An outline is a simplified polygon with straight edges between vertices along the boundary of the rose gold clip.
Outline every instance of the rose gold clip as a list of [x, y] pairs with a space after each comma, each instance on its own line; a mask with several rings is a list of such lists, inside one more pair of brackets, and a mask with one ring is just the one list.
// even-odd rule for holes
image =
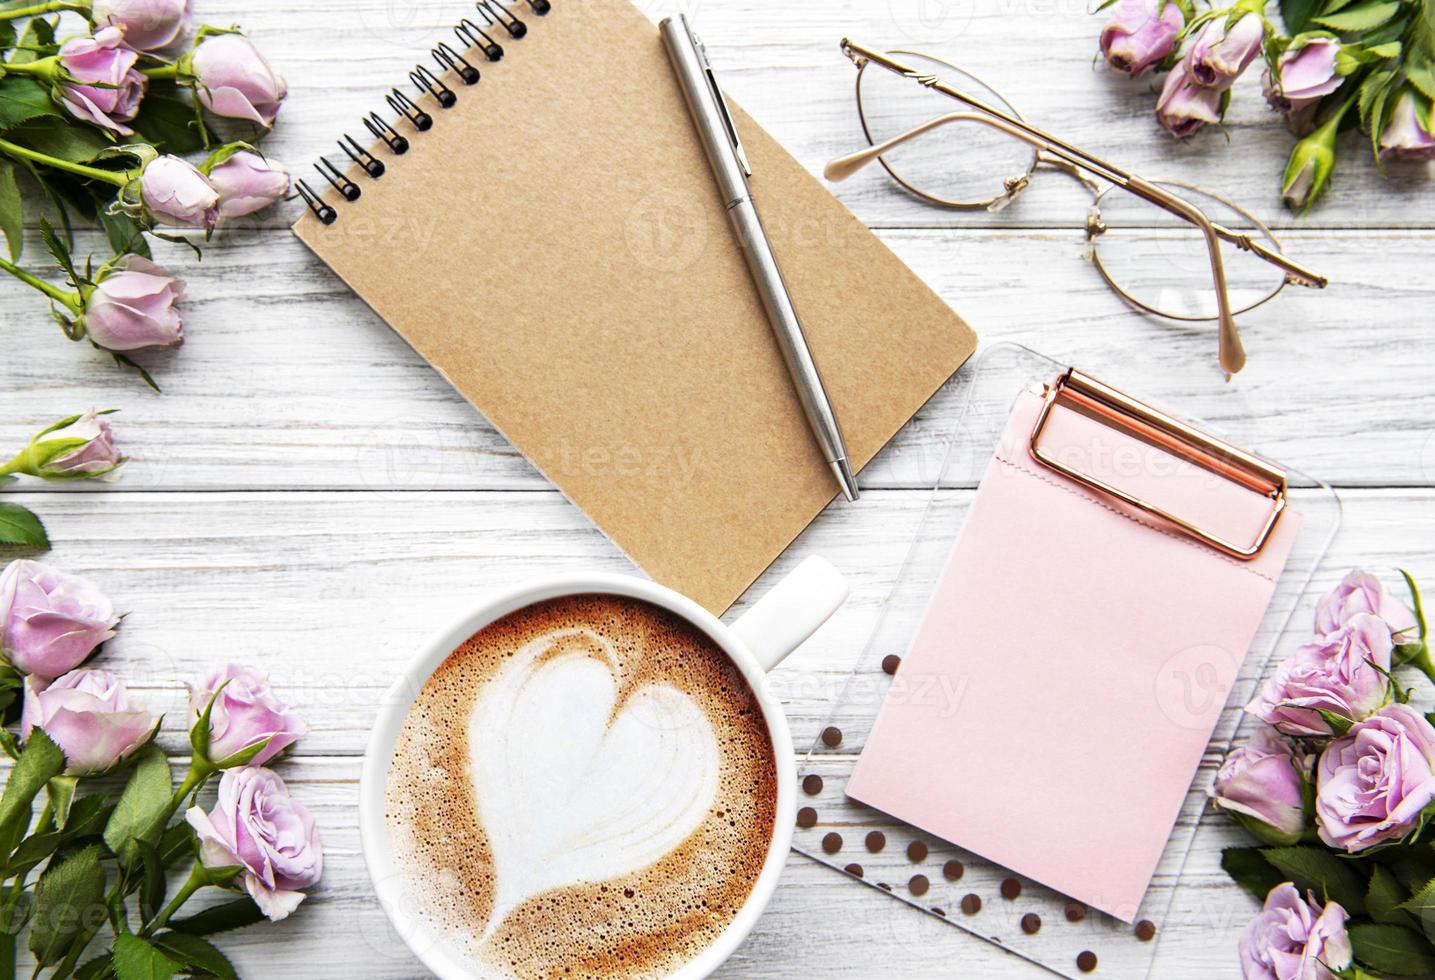
[[[1287, 504], [1287, 474], [1272, 464], [1136, 400], [1075, 369], [1070, 369], [1045, 389], [1042, 406], [1029, 440], [1030, 455], [1039, 463], [1091, 489], [1113, 497], [1232, 557], [1247, 561], [1259, 555]], [[1241, 545], [1207, 531], [1181, 517], [1090, 474], [1076, 470], [1042, 448], [1041, 439], [1051, 413], [1059, 403], [1104, 424], [1171, 453], [1200, 468], [1266, 497], [1271, 503], [1271, 510], [1251, 545]]]

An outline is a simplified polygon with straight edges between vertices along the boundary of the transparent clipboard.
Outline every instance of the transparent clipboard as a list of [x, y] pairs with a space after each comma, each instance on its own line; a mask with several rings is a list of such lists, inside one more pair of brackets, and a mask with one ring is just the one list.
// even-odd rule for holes
[[[1062, 977], [1140, 977], [1149, 974], [1176, 891], [1204, 813], [1215, 768], [1242, 727], [1242, 709], [1272, 665], [1277, 644], [1340, 524], [1340, 503], [1330, 487], [1278, 460], [1287, 477], [1289, 506], [1301, 515], [1300, 532], [1213, 735], [1147, 893], [1132, 923], [1118, 920], [847, 797], [844, 791], [866, 738], [894, 683], [901, 656], [913, 639], [946, 558], [961, 531], [969, 504], [1020, 393], [1040, 390], [1068, 367], [1018, 344], [1000, 344], [987, 349], [944, 387], [923, 412], [920, 431], [906, 431], [888, 449], [884, 465], [905, 483], [934, 488], [924, 514], [858, 659], [799, 763], [799, 813], [793, 849], [849, 878], [854, 887], [874, 888], [892, 898], [892, 914], [924, 915]], [[1181, 408], [1114, 377], [1104, 379], [1168, 412], [1180, 413]], [[1190, 679], [1192, 697], [1209, 696], [1197, 671]], [[1229, 438], [1259, 453], [1259, 445], [1242, 433]], [[1192, 425], [1218, 436], [1227, 435], [1218, 428], [1189, 418]]]

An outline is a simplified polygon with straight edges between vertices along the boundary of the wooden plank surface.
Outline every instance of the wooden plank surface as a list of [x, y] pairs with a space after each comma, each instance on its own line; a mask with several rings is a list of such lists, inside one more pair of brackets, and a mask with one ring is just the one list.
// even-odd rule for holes
[[[419, 640], [489, 587], [542, 571], [629, 567], [618, 552], [288, 234], [293, 204], [217, 234], [197, 266], [178, 245], [156, 253], [189, 281], [187, 342], [179, 352], [146, 358], [166, 392], [150, 394], [92, 350], [60, 339], [34, 293], [12, 286], [0, 290], [0, 447], [16, 443], [47, 420], [92, 405], [123, 409], [116, 422], [135, 463], [115, 487], [38, 488], [12, 497], [44, 514], [57, 544], [50, 560], [98, 580], [131, 617], [106, 658], [153, 708], [178, 716], [182, 680], [225, 658], [264, 665], [315, 726], [285, 774], [322, 823], [328, 856], [325, 885], [290, 922], [226, 937], [244, 975], [397, 978], [423, 975], [375, 906], [359, 856], [355, 807], [359, 754], [383, 692]], [[1236, 199], [1278, 231], [1288, 251], [1333, 280], [1327, 292], [1297, 291], [1242, 319], [1251, 366], [1228, 385], [1217, 374], [1210, 328], [1178, 328], [1128, 311], [1082, 259], [1087, 196], [1061, 177], [1046, 176], [999, 214], [956, 214], [917, 204], [871, 173], [833, 190], [977, 329], [985, 342], [1023, 342], [1257, 441], [1265, 451], [1339, 487], [1346, 504], [1344, 528], [1306, 603], [1350, 565], [1405, 566], [1428, 581], [1435, 575], [1435, 392], [1430, 327], [1435, 230], [1426, 168], [1404, 168], [1383, 179], [1349, 136], [1329, 201], [1303, 221], [1279, 208], [1277, 183], [1291, 140], [1264, 107], [1254, 75], [1241, 82], [1227, 128], [1179, 145], [1156, 131], [1150, 81], [1120, 82], [1092, 62], [1099, 22], [1078, 2], [1014, 4], [1001, 0], [643, 0], [653, 18], [682, 7], [694, 16], [733, 95], [814, 171], [861, 140], [852, 99], [853, 69], [836, 48], [844, 34], [880, 47], [918, 47], [960, 62], [997, 85], [1034, 122], [1150, 177], [1178, 175]], [[468, 8], [442, 3], [200, 0], [200, 21], [244, 24], [290, 83], [291, 97], [267, 151], [299, 172], [372, 109]], [[1004, 977], [1031, 973], [1014, 960], [794, 854], [770, 910], [723, 977]], [[850, 604], [772, 678], [802, 747], [824, 723], [931, 496], [921, 485], [951, 420], [932, 410], [865, 473], [862, 508], [830, 508], [752, 592], [755, 596], [805, 553], [824, 553], [855, 579]], [[1156, 955], [1155, 977], [1234, 976], [1235, 936], [1254, 908], [1218, 871], [1219, 848], [1238, 839], [1221, 821], [1205, 817]], [[938, 506], [965, 508], [971, 483], [957, 480]], [[1213, 743], [1202, 766], [1207, 775], [1226, 747]], [[179, 730], [168, 722], [163, 743], [179, 752]], [[475, 279], [466, 289], [522, 288]]]

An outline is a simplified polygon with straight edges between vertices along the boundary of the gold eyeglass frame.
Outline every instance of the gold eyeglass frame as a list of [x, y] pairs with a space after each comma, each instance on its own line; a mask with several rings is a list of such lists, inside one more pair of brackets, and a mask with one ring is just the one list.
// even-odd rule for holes
[[[1087, 175], [1103, 180], [1193, 225], [1201, 234], [1206, 245], [1217, 306], [1216, 317], [1174, 316], [1140, 301], [1118, 285], [1093, 252], [1094, 264], [1109, 287], [1134, 307], [1170, 319], [1192, 321], [1217, 320], [1220, 364], [1228, 377], [1240, 371], [1247, 360], [1234, 317], [1260, 305], [1279, 293], [1279, 288], [1257, 302], [1237, 310], [1232, 308], [1219, 242], [1226, 241], [1283, 271], [1283, 283], [1325, 289], [1329, 280], [1288, 258], [1269, 229], [1247, 212], [1212, 192], [1177, 181], [1150, 181], [1031, 126], [1007, 100], [974, 74], [922, 52], [903, 50], [882, 53], [844, 37], [840, 49], [858, 68], [857, 93], [859, 114], [869, 147], [831, 161], [824, 172], [829, 181], [843, 181], [875, 160], [906, 190], [932, 203], [959, 210], [996, 209], [1024, 190], [1037, 168], [1044, 164], [1067, 172], [1093, 192], [1094, 204], [1085, 229], [1089, 248], [1105, 229], [1099, 222], [1099, 203], [1111, 187], [1100, 189]], [[987, 126], [1034, 147], [1032, 163], [1024, 174], [1005, 179], [1003, 193], [984, 201], [951, 201], [926, 193], [898, 175], [883, 157], [886, 153], [937, 128], [956, 122], [972, 122]], [[976, 111], [951, 113], [933, 118], [882, 143], [875, 143], [861, 99], [861, 78], [869, 65], [875, 65], [948, 97]], [[1190, 189], [1232, 208], [1275, 244], [1274, 251], [1254, 239], [1251, 234], [1231, 230], [1211, 220], [1200, 208], [1160, 185]], [[1005, 112], [949, 85], [938, 76], [909, 66], [893, 55], [918, 56], [947, 66], [981, 84], [1008, 105], [1012, 112]]]

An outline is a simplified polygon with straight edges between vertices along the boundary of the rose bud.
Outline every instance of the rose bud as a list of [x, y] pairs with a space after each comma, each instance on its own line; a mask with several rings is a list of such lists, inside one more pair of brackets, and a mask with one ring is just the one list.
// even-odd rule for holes
[[1185, 59], [1188, 64], [1191, 78], [1198, 85], [1220, 89], [1228, 89], [1260, 52], [1264, 31], [1264, 22], [1259, 15], [1247, 13], [1228, 26], [1226, 15], [1218, 16], [1204, 26]]
[[144, 203], [152, 215], [161, 223], [185, 227], [201, 227], [212, 229], [217, 222], [219, 214], [219, 194], [199, 170], [181, 158], [171, 155], [161, 155], [150, 162], [144, 169], [141, 179], [141, 190]]
[[202, 105], [218, 116], [250, 120], [266, 128], [271, 126], [287, 94], [286, 84], [247, 37], [236, 34], [223, 34], [202, 39], [191, 54], [188, 69], [198, 82], [197, 94]]
[[189, 0], [93, 0], [91, 15], [94, 24], [111, 25], [121, 30], [125, 45], [138, 51], [153, 51], [167, 47], [179, 39], [189, 26], [191, 12]]
[[22, 736], [28, 738], [34, 728], [41, 728], [63, 752], [67, 762], [66, 774], [83, 776], [108, 771], [150, 741], [157, 724], [156, 719], [143, 709], [130, 703], [124, 686], [114, 675], [102, 670], [79, 669], [64, 674], [43, 689], [35, 677], [26, 677], [24, 684], [24, 702], [21, 718]]
[[1293, 743], [1269, 728], [1264, 728], [1246, 744], [1232, 751], [1218, 771], [1212, 791], [1213, 802], [1262, 842], [1276, 846], [1290, 846], [1301, 838], [1307, 823], [1305, 800], [1306, 770]]
[[274, 922], [284, 918], [297, 908], [306, 895], [302, 891], [321, 880], [323, 860], [322, 846], [309, 811], [291, 798], [283, 780], [270, 770], [253, 766], [225, 771], [220, 781], [216, 806], [208, 815], [197, 805], [186, 811], [186, 820], [195, 831], [200, 843], [200, 861], [206, 868], [241, 867], [240, 880], [265, 916]]
[[82, 322], [90, 341], [107, 350], [121, 352], [158, 347], [176, 347], [182, 343], [184, 325], [175, 303], [184, 298], [184, 284], [147, 259], [130, 253], [106, 271], [86, 297]]
[[1391, 116], [1379, 139], [1380, 156], [1382, 160], [1435, 160], [1435, 138], [1432, 134], [1431, 108], [1428, 102], [1418, 99], [1413, 91], [1407, 90], [1398, 98]]
[[247, 215], [269, 206], [289, 194], [290, 178], [283, 168], [250, 151], [240, 150], [208, 170], [208, 178], [220, 195], [219, 214], [223, 217], [237, 217]]
[[1173, 0], [1120, 0], [1112, 7], [1112, 15], [1100, 34], [1099, 47], [1109, 66], [1114, 70], [1136, 79], [1175, 50], [1177, 37], [1186, 23], [1180, 8]]
[[1338, 903], [1328, 901], [1322, 908], [1312, 892], [1307, 903], [1292, 883], [1286, 882], [1274, 887], [1267, 896], [1262, 910], [1244, 931], [1239, 946], [1244, 980], [1334, 980], [1352, 964], [1353, 950], [1345, 925], [1349, 915]]
[[47, 680], [67, 673], [84, 661], [100, 643], [114, 636], [119, 620], [108, 598], [89, 582], [31, 560], [17, 559], [0, 572], [0, 653], [19, 671]]
[[1224, 113], [1223, 93], [1215, 89], [1195, 85], [1190, 79], [1186, 61], [1182, 60], [1169, 74], [1156, 107], [1157, 119], [1166, 130], [1178, 138], [1186, 138], [1208, 123], [1219, 123]]
[[1352, 723], [1371, 715], [1389, 702], [1392, 693], [1387, 675], [1392, 665], [1393, 643], [1386, 623], [1374, 616], [1361, 613], [1339, 630], [1301, 647], [1283, 663], [1246, 710], [1289, 736], [1324, 736], [1335, 734], [1330, 718]]
[[273, 692], [265, 675], [249, 667], [230, 664], [210, 672], [200, 686], [189, 686], [189, 704], [191, 719], [197, 719], [210, 709], [210, 730], [207, 760], [216, 763], [267, 740], [265, 747], [248, 762], [252, 765], [264, 765], [308, 732], [308, 725], [282, 700]]
[[1264, 73], [1263, 86], [1267, 100], [1271, 106], [1286, 115], [1301, 111], [1337, 89], [1343, 80], [1336, 70], [1336, 61], [1341, 49], [1340, 43], [1333, 38], [1318, 36], [1305, 41], [1300, 47], [1291, 47], [1281, 54], [1278, 60], [1276, 77], [1268, 70]]
[[1307, 211], [1322, 192], [1335, 165], [1335, 140], [1342, 113], [1338, 113], [1323, 125], [1297, 143], [1293, 149], [1284, 175], [1282, 192], [1285, 205], [1292, 211]]
[[1353, 854], [1389, 840], [1399, 840], [1421, 825], [1421, 813], [1435, 798], [1435, 730], [1423, 715], [1407, 705], [1395, 703], [1351, 728], [1347, 735], [1331, 742], [1322, 753], [1317, 768], [1316, 814], [1319, 837], [1329, 846]]
[[74, 117], [119, 134], [129, 135], [134, 131], [125, 124], [137, 115], [148, 81], [135, 67], [138, 54], [122, 46], [123, 35], [118, 27], [101, 27], [93, 36], [74, 38], [61, 45], [58, 52], [58, 62], [63, 71], [58, 77], [61, 104]]
[[39, 433], [31, 439], [29, 445], [6, 464], [0, 467], [0, 476], [13, 473], [21, 473], [53, 481], [88, 479], [112, 481], [118, 478], [120, 469], [126, 460], [115, 447], [111, 428], [101, 415], [92, 410], [84, 414], [64, 419]]
[[1414, 614], [1404, 603], [1387, 593], [1379, 577], [1360, 569], [1352, 569], [1337, 586], [1318, 601], [1315, 617], [1315, 627], [1318, 633], [1331, 633], [1350, 623], [1357, 615], [1370, 614], [1384, 620], [1397, 644], [1414, 640], [1418, 627]]

